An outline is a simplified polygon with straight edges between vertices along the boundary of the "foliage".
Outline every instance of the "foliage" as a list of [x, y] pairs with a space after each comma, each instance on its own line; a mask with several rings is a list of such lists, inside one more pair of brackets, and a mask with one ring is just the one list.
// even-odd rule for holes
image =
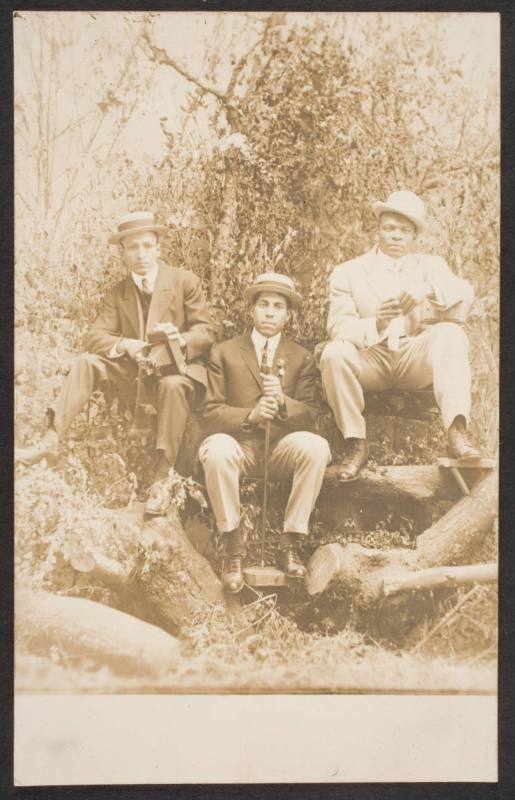
[[[186, 113], [190, 127], [208, 115], [208, 143], [164, 133], [163, 157], [137, 159], [117, 143], [137, 105], [138, 89], [147, 86], [154, 68], [137, 48], [143, 29], [134, 29], [129, 48], [93, 49], [99, 91], [91, 98], [87, 129], [77, 115], [61, 120], [66, 129], [59, 151], [52, 140], [65, 83], [55, 82], [74, 44], [48, 29], [48, 20], [32, 38], [55, 66], [31, 75], [37, 86], [19, 84], [17, 107], [18, 188], [23, 191], [25, 177], [39, 189], [33, 206], [18, 197], [16, 249], [16, 437], [19, 444], [29, 443], [44, 427], [46, 406], [52, 401], [107, 288], [124, 274], [118, 252], [106, 244], [115, 217], [129, 209], [150, 208], [169, 229], [161, 244], [164, 261], [191, 269], [202, 278], [223, 338], [241, 332], [249, 323], [241, 288], [257, 273], [271, 269], [288, 273], [302, 286], [306, 302], [290, 323], [290, 334], [312, 350], [326, 338], [327, 278], [333, 266], [364, 251], [374, 240], [371, 202], [403, 187], [420, 193], [429, 211], [428, 234], [420, 238], [420, 249], [440, 254], [476, 287], [476, 301], [468, 324], [473, 368], [473, 430], [479, 442], [494, 454], [497, 446], [498, 304], [499, 274], [497, 88], [492, 82], [482, 106], [428, 18], [422, 15], [398, 31], [385, 15], [366, 15], [347, 31], [345, 18], [333, 23], [331, 15], [276, 15], [252, 23], [252, 46], [230, 65], [227, 93], [220, 97], [192, 82]], [[144, 496], [151, 472], [151, 454], [129, 443], [130, 411], [99, 396], [76, 422], [66, 450], [67, 467], [58, 474], [38, 466], [17, 475], [17, 578], [58, 591], [69, 584], [66, 561], [68, 542], [109, 548], [114, 511]], [[260, 511], [253, 486], [244, 497], [244, 524], [256, 553]], [[407, 533], [384, 524], [372, 537], [372, 543], [397, 544]], [[81, 141], [83, 146], [59, 192], [56, 171], [64, 154], [76, 153]], [[46, 133], [41, 141], [27, 122], [31, 100], [37, 89], [36, 111]], [[206, 56], [203, 86], [211, 75], [223, 76], [221, 53]], [[417, 461], [424, 457], [414, 440], [397, 457]], [[182, 482], [176, 486], [177, 501], [195, 487]], [[281, 521], [272, 517], [271, 549]], [[74, 91], [89, 97], [92, 88], [76, 85]], [[116, 81], [106, 77], [115, 62]]]

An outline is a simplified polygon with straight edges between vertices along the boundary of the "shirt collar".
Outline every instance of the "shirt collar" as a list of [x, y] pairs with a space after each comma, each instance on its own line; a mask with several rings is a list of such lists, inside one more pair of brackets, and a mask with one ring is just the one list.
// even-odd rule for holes
[[158, 265], [156, 264], [153, 269], [149, 271], [146, 275], [140, 275], [136, 273], [131, 271], [131, 275], [133, 280], [137, 287], [141, 290], [142, 286], [141, 286], [143, 278], [145, 277], [152, 292], [154, 291], [157, 275], [158, 269]]
[[259, 333], [254, 327], [251, 333], [251, 338], [255, 348], [256, 348], [260, 351], [264, 350], [265, 343], [268, 339], [268, 347], [269, 351], [273, 356], [279, 344], [281, 336], [281, 332], [280, 332], [272, 337], [268, 338]]

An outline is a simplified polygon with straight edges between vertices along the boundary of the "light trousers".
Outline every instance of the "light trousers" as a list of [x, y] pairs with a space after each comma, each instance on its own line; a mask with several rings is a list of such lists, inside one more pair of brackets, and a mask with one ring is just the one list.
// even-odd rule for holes
[[[284, 517], [284, 532], [307, 534], [309, 519], [322, 485], [325, 470], [331, 458], [328, 442], [322, 436], [306, 431], [289, 433], [270, 448], [269, 475], [271, 479], [292, 478], [292, 485]], [[226, 532], [236, 529], [240, 521], [240, 507], [239, 484], [240, 477], [263, 477], [263, 447], [251, 441], [240, 442], [228, 434], [209, 435], [202, 443], [199, 450], [199, 458], [204, 470], [206, 486], [219, 532]]]
[[435, 398], [442, 415], [444, 426], [447, 430], [456, 416], [463, 415], [468, 424], [471, 401], [471, 379], [468, 350], [468, 338], [459, 324], [450, 322], [442, 322], [431, 326], [416, 336], [401, 339], [399, 351], [390, 351], [384, 343], [367, 348], [359, 348], [347, 341], [335, 340], [328, 343], [322, 354], [320, 366], [324, 391], [335, 418], [336, 423], [345, 438], [366, 438], [366, 424], [363, 416], [364, 404], [364, 391], [379, 391], [394, 387], [409, 390], [417, 390], [433, 385]]

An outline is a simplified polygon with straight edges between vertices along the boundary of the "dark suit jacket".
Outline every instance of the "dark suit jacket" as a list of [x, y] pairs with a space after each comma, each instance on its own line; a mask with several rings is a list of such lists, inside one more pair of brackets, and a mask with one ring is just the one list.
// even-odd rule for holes
[[160, 262], [154, 290], [151, 300], [147, 321], [145, 326], [137, 289], [130, 274], [111, 289], [106, 295], [96, 318], [84, 339], [84, 348], [91, 353], [107, 356], [115, 343], [121, 338], [135, 338], [144, 340], [147, 332], [152, 330], [156, 322], [170, 322], [176, 325], [186, 342], [186, 375], [205, 385], [206, 381], [205, 359], [214, 340], [214, 329], [199, 278], [191, 271], [171, 267]]
[[[248, 333], [214, 346], [211, 351], [208, 367], [208, 386], [201, 412], [203, 419], [205, 434], [227, 433], [239, 440], [263, 439], [263, 430], [245, 423], [246, 418], [262, 394], [260, 369], [250, 334]], [[275, 440], [291, 432], [299, 430], [313, 430], [316, 417], [319, 411], [317, 403], [317, 373], [312, 355], [304, 348], [282, 335], [274, 358], [273, 373], [277, 375], [277, 361], [284, 358], [285, 366], [283, 385], [286, 401], [286, 411], [280, 418], [276, 417], [271, 424], [271, 439]]]

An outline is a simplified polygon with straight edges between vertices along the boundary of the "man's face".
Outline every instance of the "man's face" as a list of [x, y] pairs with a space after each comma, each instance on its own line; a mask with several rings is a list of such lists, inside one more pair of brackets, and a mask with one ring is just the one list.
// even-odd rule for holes
[[411, 246], [416, 237], [416, 230], [415, 226], [408, 218], [396, 213], [387, 212], [381, 215], [379, 222], [379, 247], [384, 253], [396, 260], [410, 252]]
[[273, 292], [263, 292], [258, 295], [253, 307], [253, 320], [254, 326], [259, 333], [268, 338], [273, 336], [282, 331], [289, 318], [289, 312], [288, 303], [285, 297], [280, 294]]
[[120, 244], [120, 248], [123, 261], [130, 271], [134, 272], [142, 276], [146, 275], [156, 264], [160, 252], [158, 238], [154, 232], [145, 232], [143, 233], [134, 233], [123, 238]]

